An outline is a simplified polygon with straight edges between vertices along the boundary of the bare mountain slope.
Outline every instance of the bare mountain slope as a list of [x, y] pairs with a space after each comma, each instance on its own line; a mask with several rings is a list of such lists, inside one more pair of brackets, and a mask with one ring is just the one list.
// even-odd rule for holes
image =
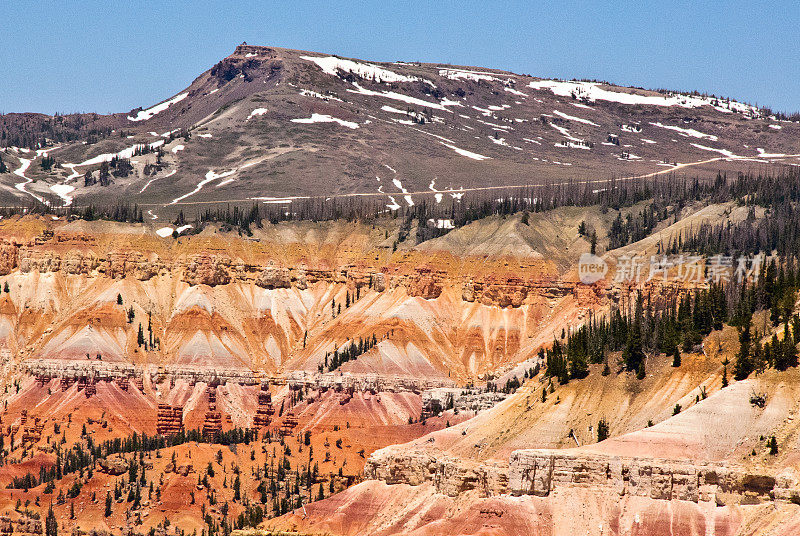
[[[750, 106], [718, 98], [655, 92], [598, 83], [549, 81], [501, 71], [432, 64], [401, 63], [379, 64], [287, 49], [242, 45], [178, 94], [152, 107], [114, 115], [72, 118], [75, 141], [53, 142], [46, 153], [61, 165], [46, 173], [39, 165], [45, 153], [7, 147], [2, 154], [12, 173], [2, 177], [6, 202], [25, 202], [37, 196], [59, 206], [75, 199], [100, 203], [123, 197], [157, 213], [173, 214], [186, 204], [271, 202], [291, 205], [291, 197], [339, 196], [394, 208], [419, 202], [448, 203], [460, 199], [463, 190], [575, 180], [594, 182], [676, 172], [711, 176], [718, 171], [754, 169], [798, 162], [798, 125], [776, 119]], [[131, 158], [133, 170], [127, 174], [111, 169], [110, 187], [98, 183], [100, 164], [114, 155]], [[17, 115], [0, 118], [3, 128], [49, 120], [38, 117], [23, 122]], [[154, 151], [164, 152], [158, 165]]]

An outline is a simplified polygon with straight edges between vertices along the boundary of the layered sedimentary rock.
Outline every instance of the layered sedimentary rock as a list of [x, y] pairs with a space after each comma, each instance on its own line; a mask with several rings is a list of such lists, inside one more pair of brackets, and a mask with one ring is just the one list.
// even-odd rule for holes
[[180, 433], [183, 429], [183, 407], [179, 406], [174, 406], [163, 404], [158, 404], [157, 417], [157, 433], [160, 435], [174, 435]]
[[258, 406], [253, 421], [253, 426], [257, 428], [267, 427], [271, 423], [275, 410], [272, 404], [272, 398], [270, 393], [268, 384], [262, 384], [258, 394]]
[[621, 496], [628, 495], [647, 497], [654, 499], [714, 502], [718, 504], [752, 504], [771, 499], [776, 485], [776, 477], [753, 473], [742, 468], [720, 464], [694, 463], [690, 461], [599, 455], [542, 450], [520, 450], [513, 453], [510, 459], [509, 482], [509, 491], [517, 495], [528, 494], [544, 497], [557, 490], [564, 490], [574, 487], [585, 487], [605, 490]]
[[428, 482], [432, 483], [438, 492], [453, 497], [470, 490], [476, 490], [483, 496], [490, 496], [505, 493], [508, 485], [507, 469], [497, 465], [483, 464], [468, 461], [443, 454], [435, 455], [416, 450], [401, 450], [394, 447], [388, 447], [374, 453], [366, 462], [364, 473], [366, 479], [381, 480], [389, 484], [405, 484], [416, 486]]
[[216, 387], [210, 386], [206, 389], [208, 400], [208, 410], [206, 411], [202, 429], [202, 434], [205, 439], [211, 441], [222, 431], [222, 418], [221, 413], [217, 411], [216, 398]]

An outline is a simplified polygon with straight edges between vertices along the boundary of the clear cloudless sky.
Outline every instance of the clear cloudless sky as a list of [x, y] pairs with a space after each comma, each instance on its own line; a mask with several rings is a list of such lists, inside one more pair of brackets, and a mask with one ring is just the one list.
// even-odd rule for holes
[[543, 77], [603, 79], [620, 85], [704, 91], [788, 112], [800, 111], [800, 4], [797, 0], [769, 3], [750, 0], [708, 1], [704, 0], [576, 1], [356, 1], [320, 2], [299, 1], [170, 1], [148, 2], [111, 0], [37, 1], [0, 0], [0, 112], [118, 112], [151, 105], [176, 93], [243, 42], [316, 51], [375, 61], [425, 61], [498, 68]]

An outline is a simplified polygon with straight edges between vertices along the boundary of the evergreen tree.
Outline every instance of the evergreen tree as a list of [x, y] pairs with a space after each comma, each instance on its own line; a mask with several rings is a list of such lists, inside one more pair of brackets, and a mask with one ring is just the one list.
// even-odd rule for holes
[[739, 335], [740, 349], [737, 355], [734, 367], [734, 378], [738, 381], [744, 380], [749, 376], [753, 369], [750, 354], [751, 332], [751, 315], [745, 318], [743, 325], [740, 329]]
[[645, 362], [646, 361], [642, 360], [639, 365], [636, 376], [638, 380], [643, 380], [646, 376], [645, 366]]
[[681, 365], [681, 357], [680, 350], [676, 347], [674, 348], [672, 366], [675, 367], [680, 367]]
[[48, 510], [45, 522], [45, 536], [58, 536], [58, 522], [56, 518], [51, 504]]
[[623, 351], [622, 357], [626, 370], [631, 371], [638, 371], [643, 364], [646, 357], [643, 350], [642, 345], [641, 325], [638, 321], [634, 321], [633, 325], [629, 331], [625, 347]]
[[722, 387], [723, 388], [727, 387], [729, 383], [727, 375], [727, 366], [729, 362], [727, 358], [723, 361], [723, 372], [721, 381]]
[[778, 453], [778, 447], [777, 443], [776, 436], [772, 435], [768, 443], [769, 451], [770, 456], [771, 455], [777, 455]]
[[608, 424], [605, 419], [601, 419], [598, 423], [597, 428], [597, 442], [601, 442], [609, 437], [609, 428]]

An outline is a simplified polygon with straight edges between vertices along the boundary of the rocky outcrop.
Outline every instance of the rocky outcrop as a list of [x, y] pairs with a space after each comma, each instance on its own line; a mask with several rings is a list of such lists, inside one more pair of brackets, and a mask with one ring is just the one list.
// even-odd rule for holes
[[99, 458], [98, 461], [98, 468], [100, 472], [107, 474], [116, 476], [124, 474], [128, 471], [128, 464], [121, 456], [113, 456], [115, 457]]
[[231, 279], [231, 275], [229, 270], [230, 264], [230, 259], [208, 254], [201, 254], [192, 257], [187, 264], [183, 276], [183, 280], [191, 285], [205, 284], [211, 286], [226, 284], [230, 283]]
[[324, 373], [301, 371], [292, 371], [287, 374], [287, 384], [293, 389], [307, 388], [318, 389], [324, 389], [383, 392], [412, 392], [419, 393], [427, 390], [439, 388], [452, 388], [456, 385], [455, 381], [444, 379], [440, 380], [419, 378], [404, 376], [379, 375], [375, 374], [341, 373], [336, 372]]
[[416, 276], [412, 277], [407, 281], [406, 288], [409, 295], [426, 299], [434, 299], [440, 297], [442, 290], [442, 275], [427, 268], [418, 268]]
[[454, 409], [460, 412], [467, 411], [479, 412], [491, 408], [509, 396], [503, 392], [485, 391], [480, 389], [456, 388], [437, 388], [422, 392], [423, 413], [430, 417], [448, 409]]
[[289, 270], [286, 268], [279, 268], [270, 266], [264, 269], [256, 280], [256, 284], [261, 287], [270, 289], [279, 288], [289, 288], [291, 285], [291, 278]]
[[742, 468], [716, 464], [694, 463], [683, 460], [671, 460], [637, 457], [625, 457], [577, 452], [564, 452], [549, 450], [518, 450], [510, 456], [509, 490], [512, 494], [546, 496], [555, 490], [573, 487], [583, 487], [608, 490], [621, 496], [628, 495], [648, 497], [654, 499], [714, 502], [719, 505], [730, 504], [754, 504], [771, 499], [776, 483], [775, 477], [751, 473]]
[[216, 286], [237, 283], [253, 283], [265, 289], [304, 288], [318, 282], [345, 284], [351, 289], [371, 289], [381, 293], [388, 288], [403, 287], [410, 296], [432, 299], [438, 298], [446, 287], [460, 286], [463, 301], [508, 307], [517, 307], [535, 302], [537, 298], [560, 298], [574, 291], [579, 300], [595, 303], [598, 297], [590, 295], [600, 288], [584, 288], [573, 282], [542, 278], [537, 267], [536, 276], [526, 277], [510, 274], [480, 275], [481, 270], [466, 274], [456, 274], [425, 264], [415, 265], [420, 260], [411, 258], [390, 265], [349, 264], [332, 267], [308, 267], [304, 260], [296, 266], [287, 266], [273, 258], [264, 258], [251, 264], [230, 256], [224, 250], [216, 249], [188, 255], [164, 253], [165, 257], [155, 252], [148, 253], [124, 246], [107, 250], [102, 249], [95, 238], [79, 233], [62, 231], [52, 236], [44, 234], [22, 245], [6, 241], [0, 245], [0, 275], [8, 274], [17, 268], [22, 272], [61, 272], [73, 275], [103, 276], [117, 279], [129, 277], [144, 281], [160, 275], [174, 274], [187, 284]]
[[373, 289], [378, 292], [383, 292], [386, 288], [386, 281], [384, 273], [374, 273], [370, 275], [370, 284]]
[[18, 249], [15, 244], [7, 243], [2, 243], [0, 246], [0, 275], [7, 275], [17, 267], [17, 257]]
[[262, 384], [258, 394], [258, 405], [254, 416], [253, 423], [253, 428], [260, 428], [269, 426], [272, 420], [275, 410], [272, 403], [272, 399], [268, 384]]
[[493, 465], [476, 463], [445, 455], [435, 455], [417, 450], [401, 450], [391, 446], [374, 452], [367, 461], [364, 470], [365, 478], [384, 481], [388, 484], [405, 484], [416, 486], [428, 482], [432, 483], [438, 492], [453, 497], [471, 490], [477, 490], [483, 497], [505, 493], [507, 489], [507, 471], [502, 467]]
[[158, 405], [157, 416], [157, 434], [170, 436], [180, 433], [183, 429], [183, 406], [172, 406], [163, 403]]
[[34, 519], [25, 515], [21, 515], [17, 519], [13, 519], [8, 515], [0, 516], [0, 534], [21, 534], [42, 535], [42, 521], [39, 519]]
[[202, 429], [202, 434], [205, 439], [209, 441], [215, 440], [218, 434], [222, 432], [222, 419], [221, 413], [217, 411], [216, 400], [216, 387], [210, 386], [206, 389], [208, 400], [208, 410], [205, 414], [205, 417]]

